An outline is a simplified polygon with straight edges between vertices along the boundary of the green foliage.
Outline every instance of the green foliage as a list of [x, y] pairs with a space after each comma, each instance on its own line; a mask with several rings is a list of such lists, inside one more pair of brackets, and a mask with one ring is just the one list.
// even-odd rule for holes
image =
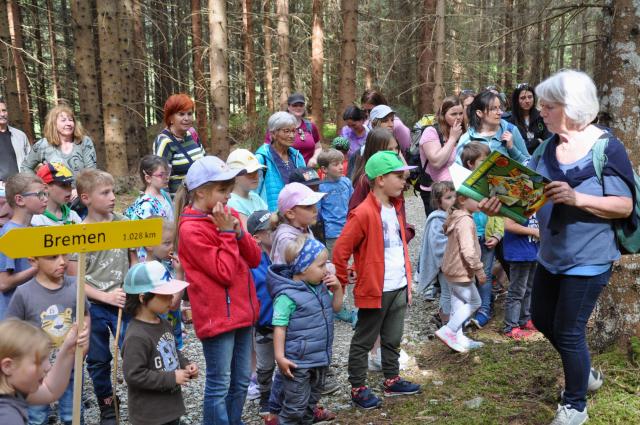
[[332, 139], [336, 137], [338, 132], [335, 123], [326, 123], [326, 121], [323, 125], [322, 132], [321, 130], [322, 135], [322, 139], [328, 143], [330, 143]]

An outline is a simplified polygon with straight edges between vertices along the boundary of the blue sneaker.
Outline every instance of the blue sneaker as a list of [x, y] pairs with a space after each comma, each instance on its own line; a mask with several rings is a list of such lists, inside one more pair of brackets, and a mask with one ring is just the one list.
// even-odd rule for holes
[[352, 321], [351, 314], [347, 309], [343, 307], [339, 312], [335, 313], [334, 314], [334, 318], [349, 323]]
[[403, 379], [398, 376], [385, 380], [383, 385], [384, 387], [384, 396], [391, 396], [410, 395], [419, 393], [421, 390], [421, 386], [417, 384], [412, 383]]
[[484, 314], [482, 313], [476, 313], [476, 314], [473, 318], [469, 319], [470, 323], [472, 324], [479, 329], [482, 329], [489, 321], [491, 319]]
[[381, 401], [367, 386], [361, 386], [357, 388], [352, 388], [351, 393], [351, 397], [352, 403], [356, 406], [365, 410], [369, 410], [377, 408], [381, 406]]
[[352, 310], [351, 313], [351, 326], [354, 331], [355, 329], [357, 324], [358, 318], [358, 311], [356, 310]]

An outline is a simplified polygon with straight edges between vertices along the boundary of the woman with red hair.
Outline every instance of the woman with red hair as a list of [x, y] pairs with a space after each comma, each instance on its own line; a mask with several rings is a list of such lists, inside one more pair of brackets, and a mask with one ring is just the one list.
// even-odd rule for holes
[[171, 172], [169, 182], [169, 191], [174, 194], [182, 183], [191, 165], [198, 159], [205, 156], [205, 151], [199, 140], [198, 134], [193, 127], [193, 119], [194, 102], [188, 95], [182, 93], [170, 95], [164, 106], [163, 120], [165, 127], [154, 141], [154, 154], [165, 158], [171, 166]]

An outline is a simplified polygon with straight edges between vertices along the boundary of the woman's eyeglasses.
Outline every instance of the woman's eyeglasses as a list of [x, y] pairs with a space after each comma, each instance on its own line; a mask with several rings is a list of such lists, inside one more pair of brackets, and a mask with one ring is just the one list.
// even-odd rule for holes
[[295, 134], [297, 130], [295, 129], [291, 129], [283, 128], [278, 131], [280, 131], [284, 134], [286, 135], [290, 135]]
[[165, 178], [170, 176], [170, 172], [160, 172], [162, 173], [151, 174], [151, 176], [161, 178]]
[[488, 111], [494, 113], [499, 112], [503, 112], [502, 107], [498, 106], [496, 106], [489, 108]]
[[528, 83], [519, 83], [518, 85], [517, 83], [516, 89], [528, 89], [530, 87]]
[[46, 191], [40, 191], [36, 192], [29, 192], [21, 193], [20, 195], [24, 197], [32, 196], [36, 196], [39, 200], [44, 200], [49, 198], [49, 193]]

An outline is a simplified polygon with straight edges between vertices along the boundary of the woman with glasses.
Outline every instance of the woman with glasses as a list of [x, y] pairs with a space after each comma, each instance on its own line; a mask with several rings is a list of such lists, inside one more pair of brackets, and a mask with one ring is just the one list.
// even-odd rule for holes
[[162, 131], [155, 139], [153, 153], [166, 159], [171, 168], [168, 188], [170, 193], [174, 194], [182, 183], [191, 165], [198, 159], [206, 155], [204, 148], [201, 144], [197, 133], [193, 127], [194, 118], [193, 114], [194, 102], [188, 95], [181, 93], [171, 95], [165, 103], [163, 113], [163, 120], [166, 127]]
[[524, 138], [529, 153], [532, 154], [539, 145], [545, 140], [551, 136], [536, 106], [536, 96], [532, 87], [525, 83], [517, 86], [512, 95], [511, 101], [512, 111], [508, 114], [504, 114], [503, 118], [517, 127]]
[[283, 187], [288, 184], [292, 170], [306, 166], [304, 159], [300, 152], [293, 147], [299, 125], [296, 117], [288, 112], [279, 111], [273, 114], [267, 121], [270, 143], [266, 143], [259, 147], [255, 153], [259, 162], [266, 167], [261, 173], [261, 177], [256, 191], [267, 204], [271, 212], [277, 211], [277, 202], [278, 196]]
[[[320, 132], [314, 123], [304, 118], [306, 114], [305, 99], [304, 95], [300, 93], [295, 93], [288, 97], [288, 106], [287, 111], [296, 118], [296, 129], [295, 138], [292, 146], [301, 153], [307, 166], [312, 167], [316, 167], [317, 163], [317, 158], [322, 150]], [[271, 143], [271, 133], [269, 130], [265, 137], [265, 143]]]
[[[394, 114], [393, 121], [393, 135], [397, 141], [402, 152], [406, 151], [411, 146], [411, 138], [410, 131], [398, 116]], [[365, 90], [361, 97], [361, 106], [367, 117], [368, 117], [372, 109], [380, 105], [389, 105], [386, 99], [380, 91], [369, 89], [371, 90]]]
[[491, 151], [498, 151], [521, 163], [526, 163], [530, 157], [525, 143], [517, 127], [501, 118], [503, 112], [499, 96], [491, 91], [483, 91], [477, 95], [469, 106], [467, 113], [470, 128], [461, 137], [456, 148], [456, 161], [460, 163], [460, 156], [465, 145], [472, 141], [476, 141], [488, 145]]

